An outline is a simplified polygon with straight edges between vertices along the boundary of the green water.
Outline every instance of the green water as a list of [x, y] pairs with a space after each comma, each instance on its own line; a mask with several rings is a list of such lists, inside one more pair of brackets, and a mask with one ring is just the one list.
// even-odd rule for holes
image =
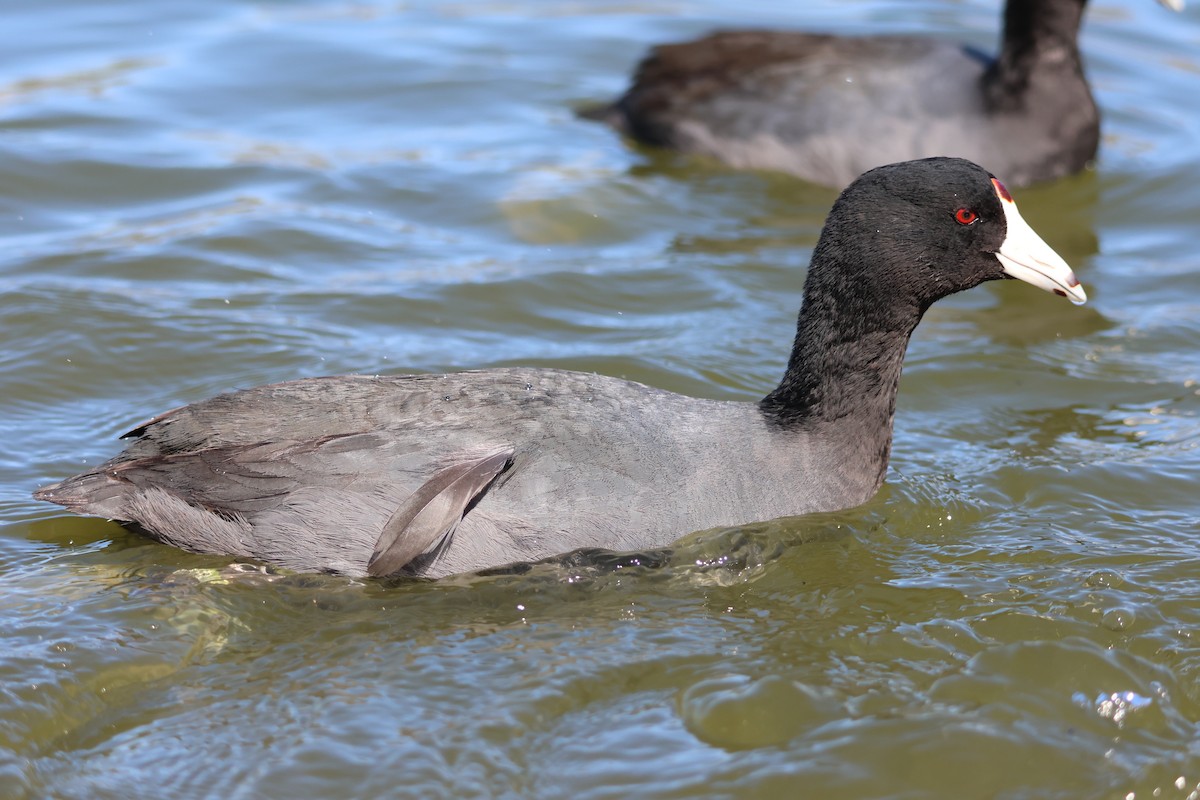
[[1017, 195], [1025, 218], [1075, 267], [1092, 300], [1082, 308], [1012, 281], [939, 303], [917, 330], [901, 385], [892, 470], [878, 498], [850, 512], [689, 536], [660, 567], [540, 567], [527, 574], [401, 585], [261, 572], [149, 542], [103, 521], [72, 518], [29, 498], [31, 489], [116, 453], [115, 436], [157, 412], [231, 388], [310, 375], [531, 364], [601, 371], [704, 397], [757, 399], [781, 374], [807, 262], [834, 192], [632, 148], [571, 110], [615, 94], [647, 45], [739, 23], [842, 31], [921, 30], [993, 47], [999, 3], [928, 0], [754, 4], [717, 0], [277, 3], [50, 0], [0, 9], [0, 331], [0, 798], [584, 797], [855, 798], [1196, 798], [1200, 781], [1200, 254], [1199, 8], [1173, 16], [1148, 0], [1096, 0], [1082, 42], [1105, 122], [1096, 171]]

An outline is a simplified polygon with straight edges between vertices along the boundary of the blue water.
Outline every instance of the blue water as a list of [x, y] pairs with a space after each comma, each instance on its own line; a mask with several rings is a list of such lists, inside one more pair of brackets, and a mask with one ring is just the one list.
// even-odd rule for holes
[[730, 25], [930, 33], [993, 49], [1000, 14], [997, 2], [932, 0], [747, 4], [719, 0], [611, 2], [81, 3], [0, 6], [0, 330], [0, 798], [520, 797], [1179, 798], [1200, 796], [1200, 550], [1200, 454], [1200, 225], [1200, 9], [1173, 15], [1148, 0], [1091, 2], [1081, 41], [1105, 125], [1095, 170], [1017, 195], [1024, 217], [1074, 266], [1092, 301], [1081, 309], [1016, 282], [983, 287], [935, 305], [914, 337], [901, 386], [892, 469], [878, 498], [850, 512], [690, 536], [661, 569], [538, 569], [526, 575], [395, 586], [325, 577], [269, 574], [150, 542], [103, 521], [72, 518], [30, 498], [31, 489], [116, 453], [116, 436], [157, 412], [231, 388], [318, 374], [428, 371], [519, 363], [593, 370], [700, 396], [755, 400], [778, 379], [790, 340], [805, 267], [834, 191], [633, 147], [573, 111], [616, 94], [647, 47]]

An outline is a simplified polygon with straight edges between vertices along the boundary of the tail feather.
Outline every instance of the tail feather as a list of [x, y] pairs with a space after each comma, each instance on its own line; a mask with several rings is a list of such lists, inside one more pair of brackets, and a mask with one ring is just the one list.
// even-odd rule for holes
[[109, 472], [93, 471], [80, 474], [59, 482], [39, 488], [33, 494], [34, 498], [60, 505], [76, 513], [130, 522], [124, 509], [127, 492], [132, 488], [129, 483], [114, 477]]
[[610, 102], [599, 104], [587, 105], [576, 110], [576, 115], [580, 118], [605, 124], [615, 129], [623, 135], [630, 135], [629, 127], [627, 118], [617, 103]]

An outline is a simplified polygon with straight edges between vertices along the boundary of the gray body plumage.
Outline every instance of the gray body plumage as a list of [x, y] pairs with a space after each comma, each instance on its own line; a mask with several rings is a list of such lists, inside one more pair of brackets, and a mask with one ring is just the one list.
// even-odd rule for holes
[[[436, 554], [408, 571], [433, 577], [517, 561], [535, 560], [581, 547], [628, 549], [662, 546], [690, 531], [839, 507], [864, 501], [877, 489], [884, 471], [845, 474], [837, 465], [858, 463], [853, 450], [880, 446], [860, 438], [846, 443], [773, 424], [755, 404], [695, 399], [610, 377], [554, 370], [515, 369], [391, 377], [343, 376], [300, 380], [223, 395], [170, 412], [137, 430], [127, 451], [106, 466], [42, 493], [48, 499], [69, 504], [70, 495], [87, 495], [86, 513], [133, 521], [169, 544], [257, 559], [298, 570], [363, 575], [381, 531], [399, 505], [438, 468], [501, 448], [512, 448], [511, 462]], [[784, 484], [760, 479], [763, 473], [785, 477]]]
[[[745, 76], [737, 90], [696, 98], [691, 106], [677, 108], [670, 144], [677, 149], [714, 156], [735, 167], [784, 171], [823, 185], [841, 186], [872, 167], [929, 155], [948, 155], [996, 166], [1014, 186], [1055, 178], [1080, 170], [1094, 156], [1098, 138], [1098, 113], [1085, 83], [1058, 84], [1037, 72], [1032, 80], [1045, 86], [1028, 86], [1019, 109], [989, 109], [979, 88], [989, 64], [982, 56], [955, 44], [901, 36], [840, 40], [802, 35], [812, 57], [773, 64]], [[1057, 116], [1052, 135], [1041, 135], [1031, 118]], [[870, 60], [859, 60], [856, 45], [870, 45]], [[901, 75], [906, 84], [902, 91], [897, 82]]]

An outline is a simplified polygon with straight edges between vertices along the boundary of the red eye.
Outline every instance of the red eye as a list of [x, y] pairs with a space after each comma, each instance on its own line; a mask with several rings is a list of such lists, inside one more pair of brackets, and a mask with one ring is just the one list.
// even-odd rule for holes
[[975, 212], [967, 208], [959, 208], [955, 214], [955, 219], [959, 224], [966, 225], [970, 225], [977, 221], [978, 217]]

